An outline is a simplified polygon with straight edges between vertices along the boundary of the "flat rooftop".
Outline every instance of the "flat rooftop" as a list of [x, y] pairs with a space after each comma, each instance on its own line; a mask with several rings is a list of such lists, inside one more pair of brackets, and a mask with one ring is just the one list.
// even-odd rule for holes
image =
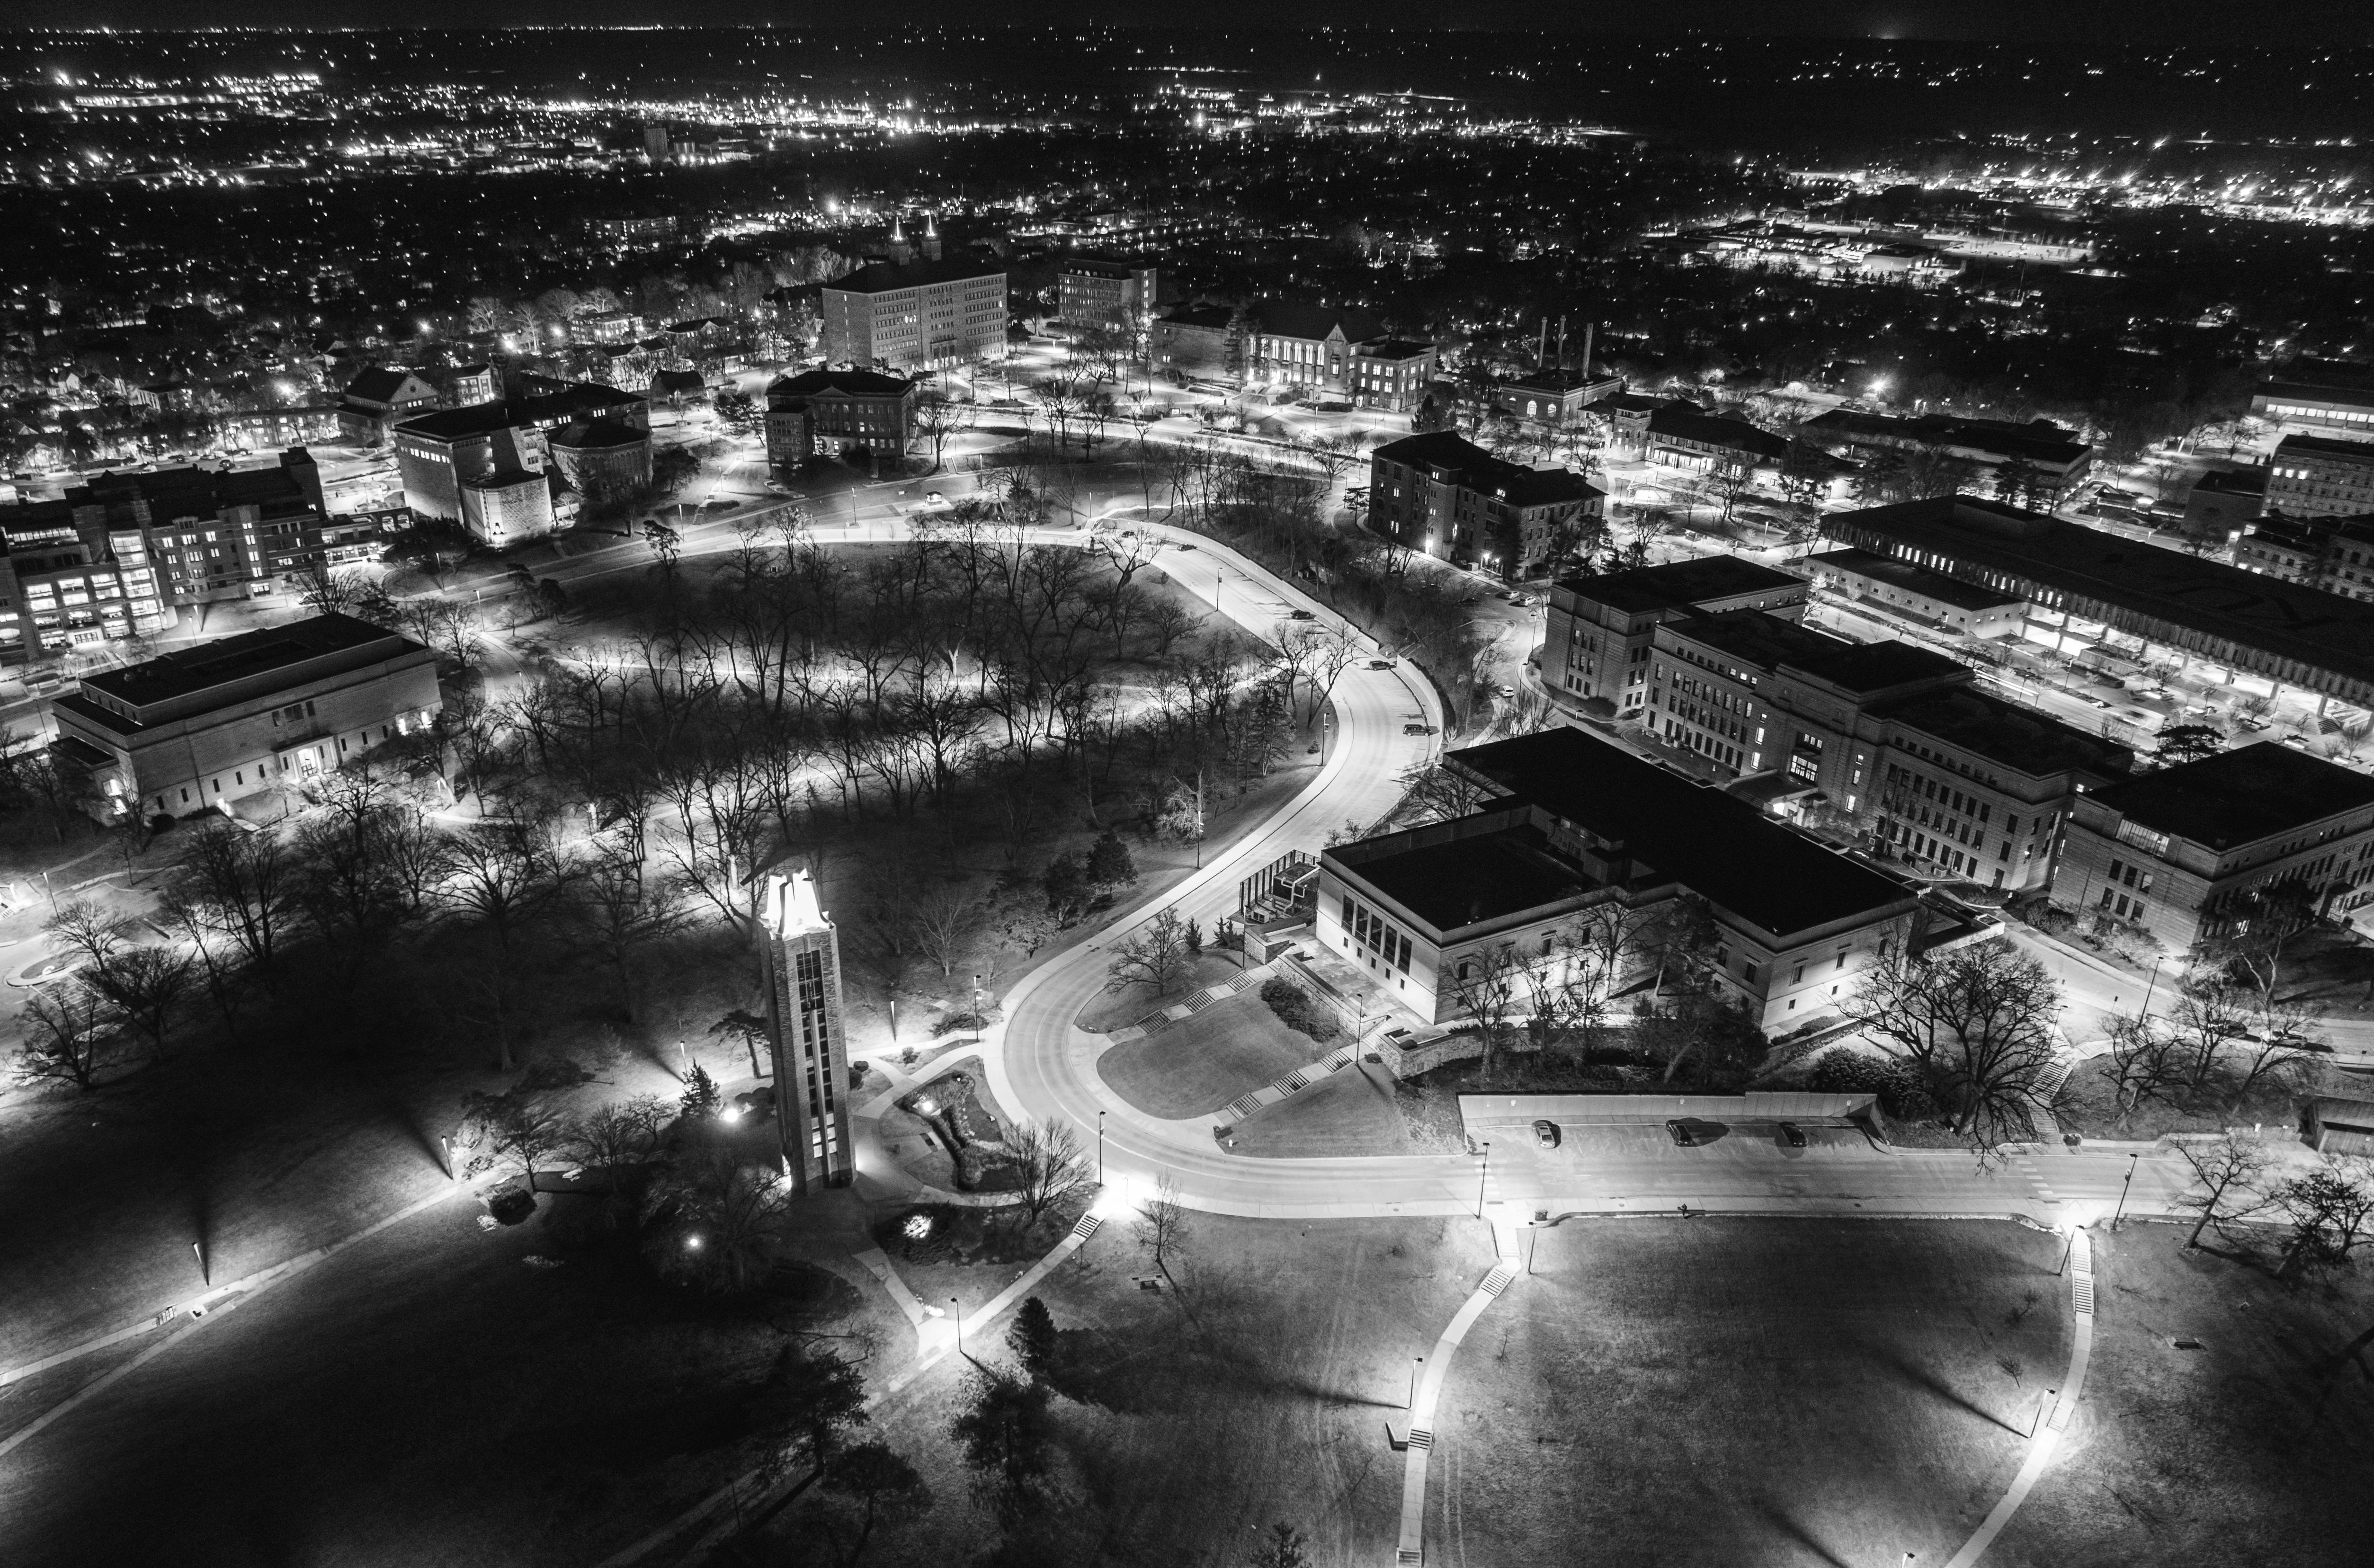
[[398, 634], [349, 616], [330, 613], [276, 627], [240, 634], [123, 668], [83, 677], [77, 693], [58, 698], [56, 704], [121, 733], [150, 722], [182, 719], [211, 710], [210, 694], [221, 693], [221, 703], [246, 701], [275, 689], [272, 675], [288, 671], [291, 685], [314, 678], [321, 671], [300, 668], [337, 655], [355, 655], [347, 664], [428, 650]]
[[1344, 862], [1387, 897], [1391, 897], [1438, 930], [1446, 932], [1580, 896], [1600, 885], [1572, 861], [1552, 851], [1541, 828], [1522, 824], [1365, 860], [1346, 857]]
[[1783, 664], [1796, 664], [1856, 646], [1842, 638], [1751, 609], [1689, 615], [1666, 622], [1660, 631], [1703, 646], [1746, 665], [1768, 671]]
[[1764, 591], [1803, 591], [1803, 579], [1732, 556], [1711, 556], [1597, 576], [1571, 576], [1558, 580], [1557, 589], [1628, 612], [1674, 609]]
[[1445, 760], [1502, 791], [1628, 848], [1637, 863], [1675, 878], [1711, 903], [1779, 937], [1881, 912], [1914, 902], [1910, 884], [1850, 859], [1780, 824], [1744, 801], [1646, 760], [1578, 729], [1559, 729], [1454, 752]]
[[1967, 572], [1994, 572], [2124, 611], [2168, 626], [2296, 661], [2313, 669], [2374, 685], [2374, 605], [2176, 551], [2140, 543], [1995, 502], [1954, 496], [1831, 515], [1823, 521], [1825, 534], [1863, 549], [1920, 552]]
[[2307, 827], [2339, 813], [2374, 804], [2374, 778], [2276, 743], [2260, 743], [2150, 774], [2097, 791], [2092, 798], [2141, 825], [2222, 850]]
[[1850, 547], [1810, 556], [1804, 563], [1810, 568], [1825, 567], [1890, 584], [1941, 603], [1973, 612], [2001, 608], [2024, 603], [2019, 598], [1961, 581], [1933, 570], [1867, 551]]
[[2105, 774], [2124, 774], [2133, 757], [2129, 751], [2056, 719], [1967, 685], [1926, 691], [1881, 703], [1874, 712], [2015, 771], [2039, 778], [2069, 769], [2087, 769]]

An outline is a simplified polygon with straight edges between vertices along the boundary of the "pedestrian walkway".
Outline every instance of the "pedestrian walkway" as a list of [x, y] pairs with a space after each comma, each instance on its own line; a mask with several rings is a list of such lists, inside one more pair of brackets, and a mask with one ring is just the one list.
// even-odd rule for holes
[[1274, 973], [1274, 965], [1262, 965], [1243, 971], [1232, 978], [1202, 989], [1178, 1002], [1110, 1032], [1107, 1037], [1114, 1044], [1127, 1043], [1159, 1034], [1216, 1001], [1253, 991]]
[[2069, 1258], [2074, 1329], [2073, 1354], [2054, 1404], [2032, 1433], [2027, 1454], [2010, 1488], [1945, 1568], [1973, 1568], [2019, 1508], [2051, 1459], [2076, 1410], [2089, 1363], [2095, 1314], [2095, 1296], [2090, 1238], [2084, 1229], [2072, 1232]]
[[1453, 1356], [1475, 1323], [1518, 1275], [1520, 1265], [1516, 1229], [1501, 1211], [1487, 1206], [1498, 1261], [1480, 1286], [1459, 1309], [1428, 1357], [1409, 1413], [1403, 1502], [1395, 1568], [1416, 1568], [1424, 1562], [1424, 1522], [1428, 1469], [1435, 1438], [1437, 1404]]
[[1348, 1045], [1280, 1080], [1237, 1099], [1216, 1115], [1216, 1131], [1223, 1134], [1263, 1106], [1274, 1105], [1305, 1088], [1350, 1066], [1357, 1059], [1356, 1048]]

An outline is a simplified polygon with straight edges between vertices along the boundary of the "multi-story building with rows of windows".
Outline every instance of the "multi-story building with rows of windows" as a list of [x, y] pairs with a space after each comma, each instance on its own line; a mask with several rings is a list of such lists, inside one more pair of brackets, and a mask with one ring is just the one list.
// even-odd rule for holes
[[1560, 579], [1550, 591], [1540, 665], [1542, 680], [1555, 699], [1572, 707], [1604, 704], [1592, 711], [1637, 716], [1646, 703], [1652, 633], [1659, 623], [1681, 616], [1751, 608], [1790, 620], [1803, 617], [1809, 590], [1804, 579], [1733, 556], [1713, 556], [1597, 576], [1578, 576]]
[[2360, 601], [2374, 600], [2374, 514], [2343, 517], [2269, 517], [2259, 520], [2232, 546], [2234, 566]]
[[2374, 440], [2357, 440], [2303, 435], [2288, 437], [2279, 444], [2269, 464], [2265, 511], [2291, 517], [2345, 516], [2374, 512]]
[[815, 459], [860, 450], [894, 458], [904, 456], [914, 436], [917, 381], [871, 371], [818, 369], [776, 379], [766, 390], [765, 435], [770, 466], [780, 472], [794, 469]]
[[1476, 560], [1510, 579], [1523, 579], [1557, 549], [1560, 536], [1588, 527], [1602, 516], [1604, 493], [1574, 472], [1562, 468], [1533, 469], [1495, 457], [1453, 432], [1428, 431], [1384, 443], [1371, 452], [1369, 527], [1406, 546], [1443, 559]]
[[959, 258], [871, 263], [820, 289], [823, 354], [829, 365], [904, 373], [1003, 357], [1006, 350], [1008, 316], [1006, 274], [1002, 265]]
[[[1839, 1012], [1857, 975], [1916, 940], [1921, 923], [1916, 888], [1802, 834], [1725, 790], [1694, 780], [1576, 728], [1555, 730], [1449, 754], [1445, 766], [1479, 790], [1480, 809], [1453, 820], [1330, 848], [1321, 856], [1313, 938], [1326, 952], [1360, 968], [1382, 999], [1431, 1024], [1473, 1011], [1472, 983], [1497, 961], [1550, 975], [1574, 959], [1550, 938], [1609, 905], [1651, 922], [1686, 894], [1705, 900], [1716, 929], [1715, 979], [1764, 1029], [1791, 1030]], [[1643, 952], [1632, 962], [1653, 969], [1657, 955]], [[1629, 971], [1615, 977], [1619, 989], [1637, 977]]]
[[2051, 888], [2054, 901], [2082, 913], [2102, 915], [2143, 928], [2169, 951], [2181, 953], [2251, 922], [2272, 919], [2286, 922], [2340, 915], [2374, 899], [2374, 778], [2281, 744], [2262, 743], [2149, 774], [2077, 798]]
[[1767, 614], [1745, 610], [1663, 620], [1653, 629], [1644, 722], [1657, 740], [1697, 755], [1717, 778], [1761, 781], [1753, 793], [1779, 809], [1813, 819], [1896, 858], [2010, 893], [2041, 885], [2051, 878], [2057, 831], [2073, 800], [2087, 787], [2124, 778], [2131, 756], [2117, 745], [1980, 690], [1970, 669], [1940, 653], [1898, 641], [1858, 644]]

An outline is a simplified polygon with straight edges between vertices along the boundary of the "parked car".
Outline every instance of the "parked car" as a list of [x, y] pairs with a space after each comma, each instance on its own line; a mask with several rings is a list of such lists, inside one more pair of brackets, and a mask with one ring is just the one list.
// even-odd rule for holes
[[1689, 1129], [1681, 1120], [1670, 1119], [1665, 1122], [1665, 1128], [1676, 1146], [1688, 1147], [1694, 1145], [1694, 1140]]
[[1435, 732], [1433, 726], [1423, 723], [1413, 722], [1404, 724], [1404, 735], [1415, 736], [1429, 735]]
[[2077, 700], [2096, 708], [2107, 710], [2112, 706], [2108, 702], [2088, 693], [2077, 693], [2074, 694]]
[[1315, 613], [1305, 609], [1296, 608], [1288, 611], [1288, 618], [1299, 621], [1313, 621], [1317, 619]]
[[1388, 671], [1397, 668], [1397, 661], [1388, 657], [1380, 657], [1368, 661], [1367, 668], [1375, 671]]
[[1555, 1123], [1546, 1119], [1536, 1119], [1533, 1124], [1533, 1131], [1536, 1147], [1543, 1149], [1555, 1149], [1559, 1146], [1561, 1139], [1560, 1130]]
[[1794, 1123], [1783, 1121], [1778, 1124], [1778, 1132], [1787, 1146], [1793, 1148], [1806, 1147], [1807, 1140], [1803, 1130]]

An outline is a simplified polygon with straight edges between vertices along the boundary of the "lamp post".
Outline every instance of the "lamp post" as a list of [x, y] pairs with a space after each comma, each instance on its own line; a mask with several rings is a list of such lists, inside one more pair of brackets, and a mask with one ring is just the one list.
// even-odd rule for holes
[[1100, 1188], [1105, 1182], [1104, 1143], [1105, 1140], [1105, 1121], [1106, 1112], [1100, 1108], [1099, 1113], [1098, 1130], [1098, 1180]]
[[1488, 1159], [1490, 1145], [1488, 1141], [1481, 1145], [1481, 1156], [1479, 1164], [1478, 1219], [1484, 1218], [1486, 1191], [1488, 1181]]
[[2111, 1229], [2116, 1232], [2122, 1215], [2123, 1208], [2139, 1159], [2139, 1152], [2130, 1154], [2130, 1168], [2123, 1180], [2121, 1196], [2114, 1213]]
[[1413, 1357], [1409, 1398], [1406, 1407], [1410, 1413], [1414, 1415], [1415, 1397], [1425, 1358], [1421, 1355]]
[[2157, 976], [2167, 955], [2162, 954], [2156, 955], [2147, 983], [2146, 990], [2139, 1010], [2139, 1015], [2147, 1014], [2150, 1001], [2156, 987]]
[[962, 1346], [962, 1316], [959, 1298], [954, 1296], [950, 1297], [951, 1305], [951, 1315], [955, 1328], [957, 1352], [960, 1358], [963, 1354]]

